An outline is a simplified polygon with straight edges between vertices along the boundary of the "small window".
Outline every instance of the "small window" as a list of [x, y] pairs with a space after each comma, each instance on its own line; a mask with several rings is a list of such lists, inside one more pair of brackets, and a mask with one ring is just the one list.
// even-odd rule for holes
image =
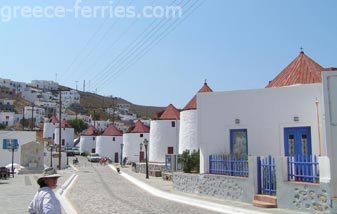
[[62, 139], [62, 144], [60, 145], [64, 146], [65, 144], [65, 139]]
[[113, 141], [115, 141], [115, 137], [113, 137]]
[[93, 137], [93, 140], [95, 140], [95, 137]]
[[174, 148], [172, 147], [168, 147], [168, 154], [173, 154]]
[[175, 127], [176, 126], [175, 121], [172, 121], [171, 123], [171, 127]]
[[140, 134], [140, 137], [143, 138], [143, 134]]

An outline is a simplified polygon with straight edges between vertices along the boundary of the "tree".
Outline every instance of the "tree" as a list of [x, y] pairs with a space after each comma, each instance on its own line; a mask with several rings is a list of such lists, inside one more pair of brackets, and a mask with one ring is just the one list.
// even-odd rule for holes
[[6, 128], [6, 125], [5, 125], [1, 123], [0, 124], [0, 130], [2, 130]]
[[185, 173], [189, 173], [193, 171], [194, 172], [199, 172], [200, 170], [200, 153], [199, 149], [198, 151], [193, 150], [195, 151], [191, 152], [191, 154], [189, 150], [185, 150], [181, 156], [181, 161], [183, 165], [183, 170]]
[[88, 124], [87, 124], [82, 120], [69, 120], [68, 123], [73, 127], [75, 132], [77, 133], [81, 133], [84, 130], [88, 128]]

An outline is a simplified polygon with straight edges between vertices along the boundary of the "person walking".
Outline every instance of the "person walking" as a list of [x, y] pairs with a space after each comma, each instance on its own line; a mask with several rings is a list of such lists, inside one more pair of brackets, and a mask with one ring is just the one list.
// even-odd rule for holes
[[53, 191], [57, 186], [57, 181], [60, 176], [55, 169], [50, 167], [45, 169], [44, 170], [41, 176], [38, 178], [37, 183], [38, 183], [40, 187], [33, 199], [30, 203], [28, 207], [28, 212], [31, 214], [61, 214], [62, 212], [60, 203], [55, 194]]

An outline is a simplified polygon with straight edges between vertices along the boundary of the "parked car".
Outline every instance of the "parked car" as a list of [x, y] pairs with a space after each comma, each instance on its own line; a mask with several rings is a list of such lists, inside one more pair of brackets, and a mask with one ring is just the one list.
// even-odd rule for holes
[[67, 156], [75, 156], [75, 152], [71, 149], [67, 149]]
[[88, 161], [93, 162], [99, 162], [101, 159], [102, 158], [98, 155], [100, 154], [94, 153], [90, 153], [87, 157]]
[[75, 155], [80, 155], [80, 151], [78, 147], [73, 147], [72, 150], [73, 151]]

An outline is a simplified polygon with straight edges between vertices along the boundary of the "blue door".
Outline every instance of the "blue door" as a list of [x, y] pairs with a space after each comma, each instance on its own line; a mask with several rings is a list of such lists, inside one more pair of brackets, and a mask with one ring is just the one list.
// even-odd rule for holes
[[311, 128], [309, 127], [292, 127], [290, 128], [284, 128], [284, 140], [285, 156], [308, 156], [312, 154], [311, 141]]

